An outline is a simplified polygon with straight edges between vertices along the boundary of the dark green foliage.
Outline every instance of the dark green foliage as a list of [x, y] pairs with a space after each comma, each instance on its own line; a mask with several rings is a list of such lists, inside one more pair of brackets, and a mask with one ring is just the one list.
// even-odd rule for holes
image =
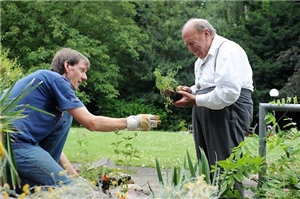
[[[246, 48], [247, 53], [254, 72], [254, 78], [256, 82], [256, 91], [254, 94], [254, 99], [257, 104], [260, 102], [266, 102], [270, 101], [270, 97], [268, 93], [272, 88], [276, 88], [279, 90], [285, 85], [288, 79], [293, 73], [295, 65], [279, 61], [278, 59], [280, 52], [292, 47], [299, 38], [300, 22], [299, 14], [300, 6], [291, 0], [290, 2], [284, 1], [266, 1], [262, 2], [254, 2], [248, 3], [249, 10], [247, 19], [243, 19], [242, 24], [239, 28], [244, 28], [240, 32], [236, 32], [235, 40], [242, 44], [242, 46]], [[256, 107], [254, 112], [257, 112]], [[244, 32], [247, 34], [240, 34]]]
[[2, 2], [2, 20], [10, 23], [3, 23], [1, 31], [2, 38], [2, 45], [10, 49], [9, 57], [18, 57], [22, 66], [28, 73], [39, 68], [49, 68], [55, 52], [62, 47], [70, 47], [81, 52], [89, 58], [91, 62], [91, 70], [88, 75], [89, 79], [87, 87], [81, 89], [90, 95], [91, 103], [96, 103], [99, 96], [109, 98], [116, 97], [119, 93], [118, 88], [120, 81], [124, 76], [128, 76], [120, 66], [138, 57], [137, 49], [142, 49], [142, 46], [138, 45], [144, 36], [142, 35], [132, 19], [135, 14], [134, 6], [130, 3], [126, 2], [107, 2], [103, 1], [93, 2], [80, 2], [76, 1], [54, 2], [47, 2]]
[[[220, 1], [135, 1], [129, 2], [121, 1], [1, 1], [1, 44], [5, 49], [9, 49], [8, 58], [12, 59], [17, 58], [26, 74], [40, 68], [49, 68], [52, 58], [57, 50], [63, 47], [70, 47], [81, 52], [91, 60], [91, 69], [88, 73], [88, 80], [86, 86], [80, 88], [80, 97], [93, 113], [99, 113], [121, 117], [123, 113], [134, 114], [129, 110], [118, 115], [112, 107], [118, 99], [124, 104], [139, 99], [156, 108], [154, 114], [162, 114], [164, 107], [164, 101], [155, 85], [154, 69], [160, 66], [165, 70], [172, 69], [182, 66], [175, 78], [180, 85], [192, 85], [194, 81], [194, 74], [193, 70], [195, 58], [186, 48], [181, 37], [181, 28], [188, 19], [194, 17], [206, 18], [213, 24], [219, 34], [237, 42], [244, 48], [247, 53], [254, 72], [254, 78], [256, 82], [256, 89], [253, 96], [256, 111], [258, 103], [271, 101], [268, 93], [271, 88], [281, 89], [293, 73], [296, 61], [288, 58], [294, 55], [290, 53], [285, 59], [279, 59], [280, 53], [290, 51], [299, 45], [299, 32], [300, 28], [299, 7], [298, 1]], [[182, 109], [171, 107], [172, 112], [160, 115], [166, 119], [162, 124], [162, 129], [174, 131], [180, 130], [176, 125], [184, 120], [188, 126], [191, 122], [191, 109]]]
[[120, 100], [116, 100], [109, 104], [106, 108], [106, 110], [105, 114], [109, 114], [112, 117], [118, 117], [116, 116], [125, 117], [131, 115], [136, 115], [141, 113], [145, 113], [154, 114], [158, 112], [161, 117], [161, 119], [165, 119], [166, 115], [166, 114], [161, 111], [157, 110], [158, 108], [149, 103], [145, 100], [141, 99], [138, 99], [130, 101]]

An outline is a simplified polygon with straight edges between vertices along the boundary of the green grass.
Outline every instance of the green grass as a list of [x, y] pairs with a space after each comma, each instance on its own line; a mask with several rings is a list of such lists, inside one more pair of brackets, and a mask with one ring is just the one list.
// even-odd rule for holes
[[[131, 161], [130, 166], [138, 166], [155, 167], [155, 158], [158, 158], [160, 165], [166, 168], [170, 168], [183, 162], [183, 160], [187, 150], [188, 150], [194, 162], [196, 160], [195, 149], [192, 134], [183, 134], [172, 132], [151, 131], [149, 132], [138, 132], [138, 135], [131, 142], [134, 148], [138, 150], [139, 159], [135, 158]], [[89, 163], [98, 161], [104, 158], [108, 158], [114, 162], [118, 159], [114, 151], [116, 147], [110, 144], [117, 141], [117, 140], [125, 142], [124, 137], [129, 136], [133, 136], [135, 132], [121, 131], [122, 134], [118, 138], [114, 132], [91, 132], [83, 128], [72, 128], [69, 134], [66, 144], [64, 148], [64, 152], [72, 163]], [[119, 155], [119, 159], [125, 156]]]
[[[139, 134], [131, 142], [134, 148], [138, 149], [138, 154], [140, 158], [133, 158], [130, 162], [128, 166], [135, 166], [139, 167], [142, 166], [155, 168], [155, 158], [158, 158], [160, 165], [165, 168], [171, 168], [175, 165], [179, 165], [183, 163], [183, 160], [186, 155], [186, 151], [188, 150], [194, 163], [196, 161], [196, 157], [193, 138], [193, 134], [183, 134], [176, 132], [148, 131], [150, 132], [136, 132]], [[125, 142], [124, 137], [129, 136], [133, 136], [135, 132], [121, 131], [122, 134], [118, 138], [114, 132], [91, 132], [83, 128], [72, 128], [69, 134], [64, 150], [64, 152], [72, 163], [78, 163], [82, 164], [95, 162], [105, 158], [108, 158], [115, 163], [117, 159], [115, 152], [114, 154], [115, 146], [110, 144], [117, 141], [117, 140]], [[259, 146], [258, 136], [254, 137], [246, 137], [247, 146], [250, 148], [251, 153], [258, 154]], [[277, 159], [283, 153], [282, 149], [277, 146], [271, 150], [267, 149], [267, 162]], [[119, 159], [124, 157], [124, 155], [119, 155]]]

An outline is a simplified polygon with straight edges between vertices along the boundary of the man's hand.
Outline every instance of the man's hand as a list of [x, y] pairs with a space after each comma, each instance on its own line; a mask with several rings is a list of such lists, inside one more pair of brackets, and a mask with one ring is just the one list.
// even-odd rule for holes
[[62, 167], [63, 168], [68, 171], [69, 174], [73, 176], [73, 177], [78, 176], [78, 172], [76, 170], [70, 162], [64, 153], [62, 151], [59, 161], [59, 163]]
[[183, 96], [181, 100], [174, 102], [172, 104], [177, 107], [186, 108], [196, 106], [196, 99], [195, 95], [188, 93], [190, 92], [184, 91], [179, 91], [179, 93]]
[[127, 117], [127, 130], [130, 131], [139, 130], [144, 131], [148, 131], [152, 129], [157, 127], [157, 125], [161, 123], [160, 117], [158, 115], [144, 114], [139, 114], [139, 115]]
[[177, 85], [176, 92], [183, 91], [190, 93], [192, 93], [192, 89], [191, 91], [190, 87], [186, 86], [183, 86], [179, 85], [178, 87]]

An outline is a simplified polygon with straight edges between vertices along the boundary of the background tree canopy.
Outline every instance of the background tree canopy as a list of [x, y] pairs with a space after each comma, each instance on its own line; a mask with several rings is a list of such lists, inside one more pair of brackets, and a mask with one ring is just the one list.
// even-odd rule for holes
[[294, 86], [285, 86], [286, 84], [293, 85], [299, 84], [299, 78], [289, 78], [299, 70], [300, 18], [300, 4], [296, 1], [177, 1], [61, 1], [16, 1], [12, 2], [4, 1], [1, 5], [1, 51], [1, 55], [13, 60], [17, 59], [25, 75], [37, 69], [48, 68], [56, 51], [63, 47], [69, 47], [80, 51], [91, 60], [91, 69], [88, 73], [88, 81], [80, 90], [79, 97], [85, 102], [87, 107], [92, 113], [115, 117], [124, 117], [132, 114], [145, 113], [159, 114], [162, 118], [161, 130], [178, 131], [191, 123], [191, 109], [182, 109], [171, 107], [172, 113], [165, 112], [164, 100], [155, 86], [155, 77], [152, 72], [158, 67], [164, 70], [174, 69], [181, 67], [176, 79], [181, 85], [190, 85], [194, 82], [193, 71], [193, 64], [196, 59], [186, 48], [181, 38], [181, 28], [188, 19], [193, 17], [206, 18], [213, 24], [219, 34], [237, 42], [246, 50], [254, 72], [254, 78], [256, 82], [256, 89], [253, 94], [255, 105], [255, 123], [257, 119], [257, 104], [270, 101], [269, 90], [273, 88], [282, 89], [283, 97], [300, 93]]

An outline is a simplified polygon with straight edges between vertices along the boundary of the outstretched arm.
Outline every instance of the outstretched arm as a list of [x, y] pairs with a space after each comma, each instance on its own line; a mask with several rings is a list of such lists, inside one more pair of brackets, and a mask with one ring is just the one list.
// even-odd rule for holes
[[86, 128], [91, 131], [96, 131], [109, 132], [117, 130], [125, 130], [123, 129], [131, 130], [135, 130], [148, 131], [160, 124], [160, 117], [156, 115], [146, 114], [141, 114], [134, 116], [130, 116], [126, 118], [114, 118], [102, 116], [97, 116], [92, 114], [88, 111], [86, 107], [79, 107], [81, 108], [69, 109], [68, 111], [74, 118], [76, 120]]

